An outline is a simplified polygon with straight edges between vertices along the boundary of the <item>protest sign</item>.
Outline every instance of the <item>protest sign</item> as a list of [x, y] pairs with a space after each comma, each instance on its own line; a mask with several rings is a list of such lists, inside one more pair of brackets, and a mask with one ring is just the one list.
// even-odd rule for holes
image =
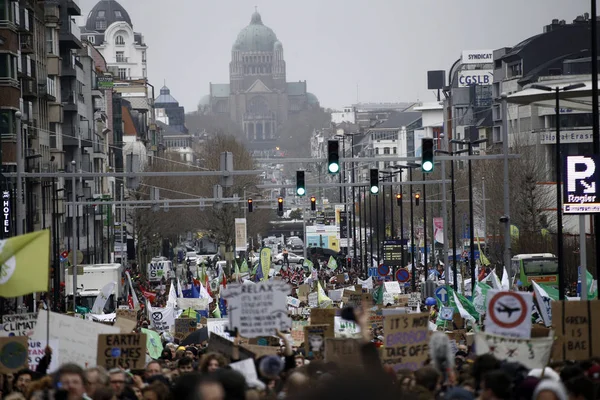
[[260, 382], [256, 369], [256, 366], [253, 359], [245, 359], [245, 360], [234, 362], [229, 365], [230, 368], [238, 372], [244, 376], [245, 380], [248, 385], [255, 385]]
[[336, 313], [337, 309], [326, 309], [314, 308], [316, 309], [311, 309], [310, 314], [310, 319], [311, 325], [315, 325], [328, 324], [333, 328], [334, 324], [334, 320]]
[[333, 337], [333, 335], [329, 333], [331, 328], [331, 332], [333, 331], [330, 325], [310, 325], [304, 327], [305, 347], [305, 351], [307, 355], [311, 354], [317, 358], [321, 358], [323, 355], [325, 343], [325, 339], [328, 337]]
[[244, 344], [240, 346], [249, 351], [252, 352], [257, 359], [263, 356], [273, 355], [277, 357], [280, 346], [274, 347], [276, 346], [265, 346], [250, 344]]
[[294, 346], [298, 346], [302, 345], [303, 342], [304, 344], [304, 327], [308, 325], [310, 323], [307, 321], [293, 321], [292, 324], [291, 336], [292, 336]]
[[[49, 345], [52, 350], [53, 354], [59, 354], [59, 342], [56, 340], [50, 340], [49, 343], [46, 343], [46, 341], [40, 341], [29, 339], [28, 344], [28, 369], [35, 371], [40, 361], [45, 355], [45, 349], [47, 344]], [[51, 361], [48, 368], [48, 372], [53, 372], [57, 370], [59, 366], [58, 357], [51, 357]]]
[[575, 360], [579, 361], [588, 360], [594, 356], [600, 355], [600, 335], [597, 331], [600, 326], [600, 301], [595, 300], [593, 301], [552, 301], [552, 321], [559, 339], [562, 341], [562, 348], [556, 355], [559, 359], [554, 361], [565, 360]]
[[210, 318], [205, 320], [205, 322], [209, 335], [216, 334], [228, 340], [233, 341], [233, 339], [227, 331], [229, 321], [225, 318], [215, 319], [217, 318]]
[[382, 310], [381, 308], [377, 308], [375, 309], [369, 309], [369, 315], [368, 322], [369, 326], [373, 329], [378, 329], [383, 328], [383, 319]]
[[399, 295], [401, 292], [399, 284], [397, 281], [391, 281], [389, 282], [384, 282], [384, 292], [389, 293], [395, 295]]
[[416, 309], [420, 306], [421, 302], [421, 293], [419, 292], [414, 292], [409, 294], [410, 298], [409, 296], [408, 306], [412, 308], [414, 310]]
[[297, 289], [297, 297], [303, 301], [307, 301], [307, 297], [311, 291], [311, 289], [310, 285], [305, 284], [301, 284]]
[[117, 319], [119, 318], [124, 319], [128, 319], [137, 322], [138, 312], [137, 310], [125, 309], [117, 309], [116, 311], [116, 315]]
[[[60, 352], [52, 358], [57, 358], [60, 365], [67, 363], [75, 363], [85, 368], [97, 365], [96, 361], [98, 344], [98, 334], [119, 334], [121, 330], [117, 327], [100, 324], [62, 314], [51, 312], [39, 312], [35, 331], [31, 338], [41, 342], [46, 342], [47, 332], [50, 332], [50, 340], [54, 339], [59, 341], [61, 345]], [[48, 320], [48, 315], [50, 316], [49, 329], [47, 328]]]
[[356, 322], [352, 321], [348, 321], [343, 319], [339, 316], [334, 317], [334, 332], [336, 337], [343, 337], [352, 336], [360, 332], [360, 327]]
[[147, 339], [145, 334], [102, 334], [98, 336], [97, 361], [97, 365], [105, 368], [108, 370], [115, 368], [132, 369], [143, 369], [145, 365], [146, 345]]
[[252, 345], [265, 346], [280, 346], [281, 341], [279, 337], [274, 336], [271, 336], [267, 337], [249, 338], [248, 343]]
[[396, 296], [397, 299], [396, 302], [399, 306], [404, 307], [408, 307], [409, 305], [410, 295], [406, 294], [401, 294]]
[[185, 310], [189, 309], [196, 310], [204, 310], [208, 309], [209, 299], [205, 298], [177, 298], [177, 305], [180, 309]]
[[294, 307], [296, 308], [300, 307], [300, 305], [301, 301], [298, 299], [291, 296], [287, 296], [287, 302], [288, 306]]
[[291, 290], [291, 286], [282, 281], [265, 281], [252, 285], [246, 285], [232, 284], [223, 290], [223, 297], [228, 301], [230, 328], [237, 328], [243, 337], [250, 338], [273, 335], [276, 330], [285, 331], [291, 328], [291, 320], [287, 312], [287, 297]]
[[158, 333], [162, 332], [169, 331], [174, 324], [175, 318], [174, 307], [167, 307], [161, 308], [155, 307], [151, 307], [148, 302], [148, 311], [151, 317], [151, 324]]
[[337, 289], [333, 290], [329, 290], [328, 295], [328, 296], [331, 300], [335, 302], [342, 301], [344, 289]]
[[[224, 337], [214, 333], [210, 333], [207, 349], [210, 352], [217, 352], [223, 354], [225, 357], [230, 358], [233, 356], [233, 348], [234, 350], [233, 342], [228, 339]], [[254, 359], [255, 354], [242, 346], [239, 349], [239, 355], [241, 361], [248, 358]]]
[[28, 338], [25, 336], [13, 336], [11, 337], [4, 337], [0, 338], [0, 373], [12, 373], [26, 367], [28, 362]]
[[533, 294], [525, 292], [507, 291], [494, 290], [490, 289], [487, 293], [487, 305], [485, 323], [485, 331], [489, 333], [526, 339], [530, 338], [532, 322], [531, 318], [533, 303]]
[[309, 307], [314, 308], [318, 307], [318, 293], [315, 292], [313, 293], [308, 294], [308, 299]]
[[2, 328], [0, 331], [0, 337], [13, 336], [31, 336], [35, 328], [37, 319], [37, 313], [24, 313], [20, 314], [6, 315], [2, 316]]
[[499, 360], [506, 360], [510, 362], [518, 362], [530, 369], [537, 368], [542, 368], [548, 365], [551, 353], [553, 341], [553, 337], [526, 339], [515, 338], [504, 336], [491, 334], [483, 332], [477, 332], [475, 335], [475, 347], [477, 355], [492, 354]]
[[350, 365], [354, 366], [363, 364], [360, 350], [362, 346], [358, 340], [350, 338], [325, 338], [325, 351], [324, 358], [325, 362], [334, 362], [340, 365]]
[[394, 370], [405, 369], [416, 370], [422, 367], [428, 356], [429, 331], [428, 326], [428, 321], [429, 317], [427, 313], [420, 313], [416, 314], [403, 314], [384, 317], [384, 333], [385, 333], [383, 354], [382, 358], [383, 364], [392, 366]]
[[175, 338], [181, 341], [185, 339], [190, 333], [194, 332], [197, 328], [197, 322], [195, 318], [177, 318], [175, 321]]

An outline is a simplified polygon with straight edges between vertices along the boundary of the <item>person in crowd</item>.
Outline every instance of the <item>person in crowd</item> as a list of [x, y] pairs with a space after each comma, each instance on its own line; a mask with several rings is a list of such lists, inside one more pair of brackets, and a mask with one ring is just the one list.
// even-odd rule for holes
[[26, 395], [30, 384], [31, 384], [33, 377], [35, 373], [28, 369], [24, 369], [19, 371], [14, 375], [13, 382], [13, 386], [15, 391]]
[[177, 368], [179, 375], [183, 374], [193, 372], [194, 370], [193, 360], [190, 358], [186, 356], [178, 360], [177, 364]]
[[63, 400], [90, 400], [88, 396], [85, 393], [85, 389], [87, 382], [85, 373], [82, 367], [76, 364], [68, 363], [61, 366], [55, 375], [56, 385], [60, 390], [65, 392], [66, 398]]
[[202, 356], [199, 365], [199, 371], [206, 374], [207, 373], [214, 372], [219, 369], [227, 366], [227, 361], [223, 356], [218, 353], [208, 353]]
[[144, 377], [146, 381], [152, 377], [156, 375], [158, 375], [162, 374], [162, 367], [161, 365], [158, 361], [154, 360], [149, 362], [146, 366]]
[[168, 400], [170, 396], [169, 387], [162, 382], [157, 381], [145, 387], [142, 391], [143, 396], [143, 400]]
[[[92, 367], [85, 370], [86, 383], [86, 394], [92, 398], [94, 398], [95, 391], [101, 388], [105, 388], [108, 386], [110, 378], [106, 370], [102, 367]], [[106, 396], [106, 393], [102, 394]]]
[[109, 374], [109, 380], [110, 386], [113, 391], [116, 397], [120, 397], [125, 387], [129, 382], [128, 377], [123, 369], [116, 368], [112, 369], [108, 372]]

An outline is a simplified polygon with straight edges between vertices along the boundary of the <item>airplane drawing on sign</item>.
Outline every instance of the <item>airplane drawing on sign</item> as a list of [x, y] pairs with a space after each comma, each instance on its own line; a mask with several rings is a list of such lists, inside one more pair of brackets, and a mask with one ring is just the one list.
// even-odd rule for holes
[[521, 310], [521, 309], [517, 307], [515, 308], [511, 308], [504, 304], [500, 303], [499, 303], [501, 307], [497, 307], [496, 310], [499, 313], [506, 313], [508, 314], [508, 318], [510, 318], [514, 312], [517, 312]]

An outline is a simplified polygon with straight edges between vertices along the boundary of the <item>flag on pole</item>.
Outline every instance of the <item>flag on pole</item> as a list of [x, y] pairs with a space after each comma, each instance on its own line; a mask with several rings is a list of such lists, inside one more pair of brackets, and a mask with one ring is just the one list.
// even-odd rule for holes
[[96, 298], [91, 310], [92, 314], [102, 314], [107, 301], [116, 286], [116, 282], [112, 281], [114, 282], [110, 282], [104, 286], [99, 294]]
[[50, 249], [50, 230], [44, 230], [18, 236], [4, 240], [0, 240], [0, 296], [7, 298], [21, 296], [37, 292], [48, 292], [48, 286]]
[[131, 277], [129, 271], [126, 271], [126, 275], [127, 277], [130, 290], [131, 301], [129, 302], [130, 308], [134, 309], [138, 309], [139, 307], [139, 301], [136, 293], [133, 287]]
[[244, 259], [241, 265], [240, 270], [241, 273], [245, 273], [249, 272], [249, 270], [248, 265], [246, 260]]
[[338, 266], [336, 261], [334, 257], [332, 256], [331, 255], [327, 265], [329, 269], [333, 270], [333, 271], [337, 269]]

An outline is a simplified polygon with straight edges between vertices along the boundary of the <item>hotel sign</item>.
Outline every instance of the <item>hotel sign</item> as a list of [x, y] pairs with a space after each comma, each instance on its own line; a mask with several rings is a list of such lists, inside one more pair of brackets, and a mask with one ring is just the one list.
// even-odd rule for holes
[[[592, 143], [592, 130], [565, 130], [560, 133], [560, 138], [561, 144], [576, 143]], [[539, 133], [540, 137], [540, 144], [556, 144], [556, 132], [547, 130]]]
[[10, 191], [5, 190], [2, 195], [2, 199], [3, 207], [2, 205], [3, 217], [3, 237], [8, 237], [11, 233], [10, 229], [11, 227], [11, 196]]

